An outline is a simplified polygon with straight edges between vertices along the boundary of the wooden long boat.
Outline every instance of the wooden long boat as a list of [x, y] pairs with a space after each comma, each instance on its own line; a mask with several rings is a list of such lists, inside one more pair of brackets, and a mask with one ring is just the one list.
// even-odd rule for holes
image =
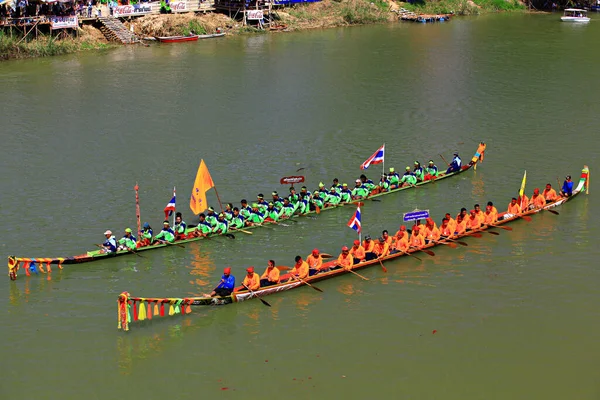
[[[8, 275], [11, 280], [16, 280], [19, 268], [23, 268], [27, 277], [32, 275], [32, 271], [35, 275], [39, 272], [45, 273], [53, 271], [51, 265], [57, 265], [60, 270], [64, 264], [77, 264], [106, 259], [163, 248], [169, 246], [188, 243], [204, 239], [204, 237], [191, 237], [189, 236], [185, 239], [176, 240], [173, 244], [159, 244], [137, 248], [135, 252], [126, 250], [119, 251], [111, 253], [104, 253], [100, 250], [93, 250], [79, 255], [63, 257], [26, 257], [8, 256]], [[477, 163], [483, 160], [483, 155], [487, 145], [480, 143], [477, 150], [469, 163], [462, 166], [459, 171], [449, 173], [441, 172], [436, 179], [419, 182], [413, 186], [398, 187], [393, 189], [381, 192], [373, 192], [364, 199], [357, 200], [347, 203], [341, 203], [336, 206], [327, 206], [319, 210], [319, 213], [323, 211], [333, 209], [368, 200], [379, 201], [374, 199], [387, 195], [429, 184], [461, 174], [472, 168], [476, 168]], [[276, 225], [289, 219], [309, 216], [318, 212], [316, 210], [312, 210], [306, 213], [294, 215], [290, 218], [281, 219], [278, 223], [265, 221], [262, 225], [249, 226], [245, 227], [241, 232], [267, 225]], [[194, 228], [185, 231], [188, 235], [192, 232]], [[234, 230], [230, 230], [229, 234], [237, 232]], [[211, 235], [211, 237], [218, 236], [223, 235]]]
[[[168, 316], [191, 313], [191, 306], [210, 306], [231, 304], [248, 300], [257, 297], [261, 299], [269, 295], [290, 290], [305, 285], [347, 274], [351, 272], [336, 266], [337, 261], [335, 260], [323, 264], [323, 268], [330, 268], [328, 272], [323, 272], [310, 276], [303, 281], [295, 280], [261, 288], [253, 292], [249, 291], [242, 287], [238, 287], [230, 296], [220, 297], [191, 297], [169, 298], [134, 297], [127, 292], [121, 293], [118, 298], [118, 329], [128, 330], [130, 321], [149, 319], [153, 316], [165, 316], [165, 305], [169, 307]], [[589, 172], [588, 166], [584, 166], [577, 186], [570, 197], [560, 197], [555, 201], [548, 203], [543, 208], [531, 209], [519, 214], [509, 214], [505, 212], [499, 213], [497, 223], [479, 228], [451, 238], [453, 240], [443, 239], [435, 243], [430, 243], [424, 246], [424, 250], [446, 243], [504, 225], [519, 219], [526, 218], [531, 215], [557, 207], [571, 200], [588, 188]], [[384, 262], [407, 255], [406, 253], [398, 252], [382, 258], [363, 262], [354, 265], [353, 270], [358, 270], [380, 265], [380, 261]], [[420, 249], [410, 249], [407, 253], [411, 254], [422, 250]], [[289, 278], [289, 274], [281, 276], [282, 281]], [[154, 304], [154, 311], [151, 309]]]
[[196, 41], [199, 39], [199, 35], [190, 35], [188, 36], [176, 36], [160, 37], [156, 37], [157, 40], [162, 43], [172, 43], [185, 42]]

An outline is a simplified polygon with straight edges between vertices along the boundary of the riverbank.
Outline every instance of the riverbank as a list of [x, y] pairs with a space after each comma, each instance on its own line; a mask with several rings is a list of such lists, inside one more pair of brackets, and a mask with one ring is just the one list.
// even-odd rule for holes
[[[396, 11], [404, 9], [417, 13], [432, 14], [440, 14], [453, 13], [457, 15], [475, 15], [492, 12], [521, 11], [526, 9], [525, 5], [517, 0], [458, 0], [424, 1], [413, 4], [388, 0], [324, 0], [320, 2], [305, 4], [278, 10], [275, 15], [282, 30], [291, 31], [391, 22], [399, 20]], [[146, 37], [180, 35], [212, 33], [218, 28], [229, 35], [259, 32], [265, 32], [248, 26], [242, 26], [241, 22], [230, 18], [223, 14], [215, 13], [201, 14], [188, 13], [184, 14], [172, 14], [150, 15], [124, 23], [140, 37]], [[100, 31], [90, 25], [85, 25], [80, 29], [77, 37], [65, 39], [54, 39], [48, 36], [41, 36], [35, 39], [22, 40], [0, 32], [0, 60], [58, 55], [88, 50], [105, 49], [119, 45], [107, 41]]]

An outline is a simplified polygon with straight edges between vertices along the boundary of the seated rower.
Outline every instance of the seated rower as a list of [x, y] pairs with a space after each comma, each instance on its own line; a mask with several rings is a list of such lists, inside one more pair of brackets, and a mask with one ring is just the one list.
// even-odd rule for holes
[[260, 211], [264, 214], [266, 209], [268, 208], [268, 202], [264, 200], [264, 195], [261, 193], [260, 192], [257, 196], [257, 200], [256, 204], [257, 204]]
[[213, 228], [207, 220], [206, 222], [206, 217], [204, 213], [199, 214], [199, 222], [193, 234], [196, 238], [200, 236], [205, 237], [212, 233]]
[[230, 221], [230, 228], [234, 230], [243, 228], [245, 224], [244, 223], [244, 217], [240, 214], [240, 210], [236, 207], [234, 207], [232, 217]]
[[187, 224], [182, 220], [182, 216], [181, 212], [177, 212], [176, 215], [175, 220], [174, 233], [175, 231], [176, 240], [185, 239], [186, 235]]
[[280, 210], [278, 210], [275, 206], [273, 202], [269, 202], [268, 205], [267, 209], [265, 211], [265, 221], [273, 222], [277, 222], [279, 220], [280, 214]]
[[457, 172], [461, 170], [462, 162], [457, 151], [453, 154], [454, 156], [452, 162], [450, 163], [446, 172], [446, 174], [448, 174], [453, 172]]
[[442, 224], [439, 229], [440, 231], [440, 238], [444, 239], [445, 238], [452, 237], [454, 232], [454, 228], [451, 228], [449, 224], [449, 220], [447, 217], [442, 220]]
[[483, 225], [484, 217], [484, 213], [481, 209], [479, 204], [475, 204], [474, 206], [474, 210], [477, 217]]
[[521, 208], [521, 209], [523, 212], [527, 210], [529, 202], [529, 199], [527, 195], [525, 194], [523, 194], [523, 196], [518, 195], [517, 202]]
[[488, 205], [487, 207], [486, 205], [486, 211], [484, 214], [484, 219], [483, 224], [487, 225], [491, 225], [496, 223], [497, 221], [497, 213], [493, 213], [493, 206]]
[[279, 196], [277, 191], [273, 191], [272, 194], [272, 202], [277, 209], [281, 209], [283, 207], [284, 201], [284, 200]]
[[548, 183], [545, 188], [545, 189], [542, 194], [545, 199], [546, 203], [549, 203], [555, 201], [558, 197], [555, 190], [552, 187], [550, 183]]
[[229, 224], [230, 223], [233, 217], [233, 204], [231, 203], [226, 203], [224, 212], [223, 213], [225, 216], [226, 222], [227, 220]]
[[136, 249], [136, 245], [137, 239], [132, 235], [132, 231], [130, 228], [126, 228], [124, 236], [120, 239], [118, 243], [119, 245], [117, 249], [118, 250], [134, 250]]
[[455, 230], [455, 235], [461, 235], [467, 232], [467, 222], [468, 216], [464, 215], [462, 213], [457, 216]]
[[232, 268], [228, 267], [224, 269], [223, 274], [220, 281], [218, 285], [208, 296], [213, 297], [217, 296], [224, 297], [231, 295], [235, 287], [235, 277], [231, 273], [231, 269]]
[[560, 192], [561, 196], [568, 197], [572, 196], [573, 188], [574, 183], [573, 182], [570, 175], [567, 175], [563, 184], [562, 188]]
[[254, 268], [255, 267], [251, 266], [246, 269], [247, 273], [247, 274], [242, 283], [242, 286], [244, 286], [248, 289], [254, 291], [259, 289], [260, 287], [260, 276], [256, 273], [254, 272]]
[[368, 261], [377, 258], [376, 254], [373, 252], [375, 245], [375, 241], [371, 240], [371, 239], [370, 235], [366, 235], [364, 240], [362, 246], [365, 250], [365, 260]]
[[219, 213], [217, 221], [217, 225], [212, 229], [212, 233], [217, 234], [227, 234], [229, 225], [225, 218], [225, 216], [223, 213]]
[[415, 225], [413, 228], [411, 236], [409, 242], [410, 247], [413, 248], [417, 248], [417, 249], [421, 248], [426, 245], [424, 236], [421, 234], [419, 225]]
[[318, 208], [320, 209], [324, 207], [324, 205], [325, 195], [320, 191], [314, 191], [313, 194], [311, 202], [312, 202], [311, 206], [311, 210], [315, 210]]
[[242, 199], [240, 203], [241, 204], [240, 209], [240, 213], [244, 219], [247, 219], [252, 211], [252, 209], [248, 204], [246, 199]]
[[399, 237], [401, 232], [405, 232], [406, 234], [406, 229], [407, 229], [405, 225], [401, 225], [399, 228], [399, 229], [394, 236], [394, 238], [395, 238]]
[[218, 216], [215, 211], [213, 207], [208, 207], [206, 215], [206, 222], [208, 222], [211, 226], [213, 229], [217, 224]]
[[457, 226], [456, 220], [452, 218], [450, 213], [446, 213], [444, 218], [448, 220], [448, 226], [452, 233], [455, 232], [456, 224]]
[[322, 268], [323, 260], [318, 249], [316, 247], [312, 252], [307, 258], [306, 261], [309, 266], [309, 275], [311, 276], [318, 273], [321, 269]]
[[174, 231], [170, 228], [169, 220], [165, 220], [163, 223], [163, 228], [155, 238], [153, 244], [166, 242], [173, 243], [175, 239], [175, 235]]
[[292, 281], [296, 279], [303, 280], [308, 277], [309, 273], [309, 265], [299, 255], [295, 257], [295, 263], [294, 267], [290, 271], [290, 279], [287, 281]]
[[414, 164], [413, 173], [419, 182], [423, 181], [424, 179], [424, 171], [422, 167], [421, 166], [419, 161], [415, 161]]
[[409, 248], [408, 235], [405, 227], [403, 226], [405, 229], [403, 230], [399, 230], [395, 236], [395, 241], [392, 246], [391, 254], [399, 252], [405, 253], [407, 252]]
[[337, 266], [339, 266], [345, 269], [346, 270], [350, 270], [352, 269], [354, 264], [353, 257], [353, 256], [349, 254], [349, 250], [347, 246], [343, 246], [341, 254], [338, 257], [337, 262]]
[[364, 248], [361, 244], [359, 240], [355, 240], [352, 247], [349, 252], [350, 254], [353, 258], [353, 264], [357, 264], [364, 261], [366, 256], [366, 253]]
[[540, 193], [539, 188], [535, 188], [533, 192], [533, 194], [529, 201], [528, 208], [533, 209], [540, 208], [544, 207], [546, 203], [545, 199]]
[[385, 173], [381, 175], [380, 181], [378, 187], [378, 192], [385, 192], [389, 191], [391, 187], [391, 183], [390, 180], [386, 174]]
[[424, 179], [425, 181], [432, 180], [436, 179], [438, 175], [439, 171], [438, 172], [438, 167], [435, 165], [433, 160], [429, 160], [429, 164], [428, 165], [425, 169], [426, 175], [425, 173]]
[[481, 226], [481, 221], [474, 210], [470, 211], [470, 215], [467, 219], [467, 230], [476, 230], [480, 228]]
[[389, 170], [389, 174], [388, 172], [387, 178], [390, 187], [395, 188], [399, 186], [400, 184], [400, 177], [398, 173], [396, 172], [394, 167], [390, 167]]
[[366, 175], [362, 174], [361, 173], [360, 179], [363, 186], [367, 189], [369, 193], [375, 189], [377, 187], [372, 180], [367, 178]]
[[340, 194], [336, 191], [336, 188], [332, 186], [326, 198], [325, 199], [325, 206], [336, 206], [340, 203], [341, 199], [341, 198]]
[[253, 203], [252, 205], [252, 209], [245, 222], [247, 226], [261, 225], [264, 221], [265, 217], [259, 210], [259, 207], [257, 203]]
[[428, 217], [427, 222], [424, 231], [424, 235], [426, 245], [427, 244], [431, 242], [436, 242], [440, 240], [441, 233], [439, 229], [435, 226], [433, 219], [429, 218]]
[[517, 198], [513, 197], [511, 200], [510, 204], [509, 202], [507, 213], [515, 215], [520, 214], [521, 214], [522, 211], [520, 206], [517, 202]]
[[260, 286], [263, 287], [274, 285], [280, 283], [280, 273], [279, 269], [275, 268], [275, 264], [274, 260], [269, 260], [268, 265], [265, 271], [260, 278]]
[[359, 199], [363, 199], [367, 197], [369, 193], [369, 190], [364, 186], [363, 185], [361, 180], [357, 179], [355, 183], [355, 187], [352, 191], [352, 199], [358, 200]]
[[280, 210], [279, 219], [291, 218], [294, 214], [296, 207], [290, 202], [289, 198], [284, 198], [282, 207]]
[[289, 188], [290, 193], [288, 197], [288, 198], [291, 204], [293, 204], [294, 206], [298, 206], [297, 205], [300, 200], [300, 197], [297, 193], [294, 187], [293, 186]]
[[340, 193], [341, 198], [340, 202], [343, 203], [348, 203], [352, 201], [352, 192], [348, 189], [348, 185], [345, 183], [343, 183], [341, 192]]
[[339, 182], [338, 178], [334, 178], [332, 182], [332, 188], [333, 186], [338, 194], [341, 193], [342, 187], [342, 186]]
[[382, 258], [388, 256], [390, 253], [390, 247], [383, 237], [379, 237], [377, 243], [376, 241], [373, 251], [374, 255], [375, 254], [376, 258]]
[[108, 231], [105, 231], [104, 235], [106, 239], [102, 245], [100, 252], [103, 253], [112, 253], [117, 251], [117, 244], [115, 238], [110, 230], [106, 230]]
[[390, 235], [389, 237], [389, 233], [387, 230], [383, 230], [382, 232], [382, 236], [384, 240], [384, 242], [391, 246], [393, 239]]
[[141, 247], [150, 245], [152, 240], [153, 235], [153, 231], [149, 223], [145, 222], [144, 222], [141, 233], [140, 241], [138, 243], [138, 247]]
[[403, 175], [400, 181], [401, 185], [401, 186], [405, 187], [406, 186], [413, 186], [417, 183], [417, 179], [416, 177], [409, 166], [406, 166], [406, 171]]
[[468, 214], [466, 208], [462, 207], [460, 211], [458, 215], [457, 213], [457, 217], [456, 220], [458, 224], [458, 218], [460, 215], [464, 219], [468, 218]]
[[491, 209], [491, 212], [495, 214], [495, 215], [496, 220], [498, 215], [498, 211], [497, 209], [494, 205], [493, 202], [489, 201], [488, 200], [487, 207], [488, 205]]

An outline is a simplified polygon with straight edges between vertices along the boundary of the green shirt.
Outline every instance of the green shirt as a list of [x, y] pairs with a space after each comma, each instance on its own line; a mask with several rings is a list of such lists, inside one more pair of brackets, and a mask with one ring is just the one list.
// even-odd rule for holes
[[118, 241], [119, 245], [125, 245], [128, 249], [132, 249], [135, 250], [136, 248], [136, 243], [131, 236], [130, 238], [124, 237]]
[[175, 239], [174, 235], [169, 231], [167, 230], [161, 230], [159, 234], [157, 235], [156, 235], [155, 239], [161, 240], [169, 242], [173, 242]]

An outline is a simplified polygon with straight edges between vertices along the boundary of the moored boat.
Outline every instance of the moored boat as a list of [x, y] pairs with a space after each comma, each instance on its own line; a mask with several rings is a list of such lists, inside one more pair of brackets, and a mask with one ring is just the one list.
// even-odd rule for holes
[[210, 34], [198, 35], [198, 38], [202, 40], [203, 39], [207, 39], [221, 37], [225, 36], [225, 33], [217, 33], [213, 34]]
[[162, 43], [173, 43], [184, 42], [197, 41], [200, 37], [200, 35], [190, 35], [188, 36], [176, 36], [160, 37], [156, 37], [157, 40]]
[[590, 19], [587, 15], [587, 10], [581, 9], [569, 8], [564, 10], [564, 13], [560, 20], [563, 22], [567, 22], [586, 23], [590, 21]]
[[[8, 256], [8, 274], [11, 280], [16, 280], [19, 268], [23, 268], [27, 276], [33, 274], [52, 272], [52, 265], [56, 265], [62, 270], [62, 265], [73, 264], [78, 264], [128, 255], [134, 255], [138, 253], [170, 246], [179, 246], [183, 244], [200, 240], [206, 238], [192, 236], [195, 227], [190, 226], [186, 231], [186, 238], [177, 240], [173, 243], [168, 243], [139, 247], [135, 251], [125, 250], [109, 253], [105, 253], [100, 250], [89, 251], [79, 255], [63, 257], [26, 257]], [[345, 203], [341, 203], [335, 206], [327, 206], [317, 209], [313, 209], [303, 214], [295, 214], [291, 218], [310, 216], [324, 211], [362, 202], [366, 200], [380, 201], [379, 197], [425, 185], [458, 175], [472, 168], [476, 168], [478, 162], [483, 161], [486, 146], [482, 141], [468, 164], [461, 166], [460, 170], [448, 173], [442, 171], [435, 179], [422, 181], [412, 185], [395, 188], [381, 192], [375, 191], [371, 192], [366, 198]], [[245, 226], [240, 232], [247, 234], [252, 229], [267, 225], [280, 224], [290, 218], [283, 218], [278, 222], [265, 221], [262, 225]], [[211, 236], [225, 236], [234, 237], [231, 233], [235, 233], [239, 230], [231, 230], [226, 234], [216, 234]]]
[[[118, 329], [129, 330], [129, 322], [134, 321], [149, 319], [153, 316], [165, 316], [165, 305], [169, 306], [168, 315], [191, 313], [191, 306], [209, 306], [230, 304], [251, 299], [256, 297], [260, 299], [271, 294], [287, 291], [301, 286], [351, 273], [344, 269], [336, 266], [337, 261], [331, 261], [323, 264], [323, 268], [332, 268], [327, 272], [323, 272], [310, 276], [303, 281], [294, 280], [262, 288], [252, 292], [241, 287], [236, 288], [232, 295], [223, 297], [197, 297], [165, 298], [135, 297], [126, 292], [121, 293], [118, 298]], [[497, 223], [492, 225], [484, 226], [479, 229], [465, 232], [450, 239], [442, 239], [435, 243], [429, 243], [421, 249], [412, 249], [404, 253], [399, 252], [382, 258], [363, 262], [354, 265], [353, 271], [380, 265], [380, 261], [384, 262], [444, 244], [448, 244], [462, 238], [476, 235], [481, 232], [505, 225], [519, 219], [529, 219], [529, 216], [546, 210], [550, 210], [571, 200], [588, 188], [589, 176], [589, 167], [584, 166], [577, 186], [570, 197], [560, 197], [556, 200], [546, 204], [542, 208], [531, 209], [519, 214], [509, 214], [505, 212], [499, 213]], [[281, 280], [289, 279], [289, 275], [282, 275]]]

